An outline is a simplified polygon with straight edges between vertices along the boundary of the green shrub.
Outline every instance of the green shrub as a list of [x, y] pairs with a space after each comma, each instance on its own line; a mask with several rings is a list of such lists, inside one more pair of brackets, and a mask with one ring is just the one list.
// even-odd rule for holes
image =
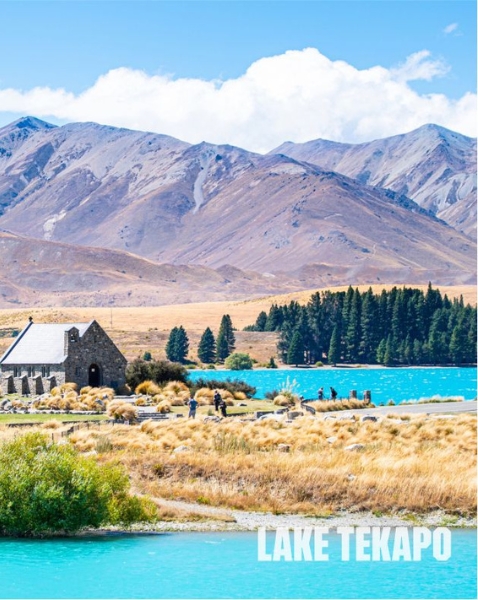
[[252, 398], [257, 391], [256, 387], [252, 386], [245, 382], [238, 379], [232, 380], [228, 378], [223, 381], [214, 379], [199, 378], [191, 385], [191, 395], [195, 395], [196, 391], [202, 388], [215, 389], [224, 389], [230, 392], [234, 395], [235, 392], [243, 392], [248, 398]]
[[40, 536], [56, 533], [71, 533], [87, 527], [97, 527], [108, 524], [128, 525], [133, 522], [151, 520], [155, 512], [152, 503], [130, 495], [128, 475], [121, 465], [109, 463], [100, 466], [93, 458], [81, 456], [72, 446], [51, 444], [44, 434], [30, 433], [5, 443], [0, 448], [0, 535], [19, 536]]
[[182, 364], [171, 362], [164, 360], [154, 360], [148, 361], [138, 358], [128, 364], [126, 371], [126, 380], [128, 385], [133, 389], [146, 380], [151, 380], [158, 384], [165, 383], [171, 381], [180, 381], [184, 383], [188, 383], [187, 376], [187, 370]]
[[249, 370], [253, 368], [253, 362], [251, 358], [248, 354], [244, 353], [234, 353], [226, 358], [225, 363], [226, 368], [232, 370]]

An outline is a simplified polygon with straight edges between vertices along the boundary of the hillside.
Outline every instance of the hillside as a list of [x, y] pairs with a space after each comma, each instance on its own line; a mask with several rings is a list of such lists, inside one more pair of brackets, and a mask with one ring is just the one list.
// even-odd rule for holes
[[17, 306], [146, 306], [200, 301], [204, 299], [206, 289], [208, 300], [220, 300], [232, 298], [242, 298], [244, 294], [251, 297], [283, 291], [300, 289], [300, 282], [290, 282], [284, 279], [263, 277], [255, 273], [229, 268], [217, 270], [201, 266], [159, 264], [125, 252], [89, 247], [81, 247], [32, 239], [0, 231], [0, 307]]
[[412, 199], [421, 206], [472, 238], [476, 239], [476, 140], [435, 125], [426, 125], [409, 133], [360, 144], [344, 144], [320, 139], [300, 144], [286, 142], [271, 152], [271, 154], [281, 153], [297, 160], [309, 162], [325, 169], [333, 170], [353, 178], [362, 183], [391, 189]]
[[[461, 284], [476, 282], [476, 243], [401, 193], [374, 187], [324, 168], [276, 154], [263, 156], [230, 146], [192, 145], [166, 136], [102, 126], [94, 123], [79, 123], [56, 127], [32, 118], [24, 118], [0, 130], [0, 228], [19, 236], [35, 256], [34, 241], [67, 243], [69, 268], [63, 270], [62, 289], [55, 282], [59, 272], [40, 259], [54, 250], [44, 250], [32, 261], [20, 261], [14, 270], [10, 265], [12, 246], [4, 250], [4, 286], [11, 299], [30, 294], [28, 301], [95, 304], [111, 302], [145, 304], [196, 299], [201, 287], [205, 299], [228, 298], [359, 282]], [[107, 254], [105, 250], [131, 253], [148, 261], [126, 270], [119, 255]], [[464, 217], [457, 203], [447, 209], [458, 220]], [[473, 194], [468, 200], [470, 212], [477, 208]], [[86, 261], [84, 248], [104, 248], [104, 253], [91, 249]], [[147, 283], [135, 275], [144, 272]], [[99, 267], [102, 260], [112, 266]]]

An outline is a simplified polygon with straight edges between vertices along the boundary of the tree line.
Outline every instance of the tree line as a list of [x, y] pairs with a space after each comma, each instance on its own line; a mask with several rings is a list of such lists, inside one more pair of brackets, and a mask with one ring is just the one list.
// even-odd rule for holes
[[308, 303], [304, 306], [295, 301], [285, 305], [273, 304], [267, 314], [264, 310], [258, 315], [255, 324], [245, 329], [256, 331], [279, 331], [278, 353], [283, 362], [290, 364], [311, 364], [326, 360], [329, 364], [346, 363], [356, 363], [392, 365], [452, 364], [476, 364], [477, 310], [469, 304], [465, 305], [462, 297], [451, 300], [429, 285], [425, 293], [420, 289], [395, 287], [375, 295], [371, 288], [362, 293], [350, 286], [346, 292], [318, 292], [312, 295]]

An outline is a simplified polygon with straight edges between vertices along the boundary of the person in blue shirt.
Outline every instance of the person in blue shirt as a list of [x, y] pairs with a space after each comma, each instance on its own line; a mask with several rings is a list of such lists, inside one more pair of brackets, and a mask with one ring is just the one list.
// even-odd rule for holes
[[196, 415], [196, 410], [198, 405], [198, 401], [195, 399], [191, 397], [188, 402], [189, 409], [189, 413], [188, 418], [192, 418], [194, 419]]

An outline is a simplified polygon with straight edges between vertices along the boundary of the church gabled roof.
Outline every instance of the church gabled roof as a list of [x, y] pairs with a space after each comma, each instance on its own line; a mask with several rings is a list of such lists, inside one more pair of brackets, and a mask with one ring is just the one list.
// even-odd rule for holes
[[86, 323], [37, 324], [30, 322], [21, 332], [9, 348], [0, 359], [0, 364], [11, 365], [27, 365], [62, 364], [67, 357], [65, 352], [64, 333], [74, 327], [78, 329], [80, 337], [86, 332], [92, 322]]

